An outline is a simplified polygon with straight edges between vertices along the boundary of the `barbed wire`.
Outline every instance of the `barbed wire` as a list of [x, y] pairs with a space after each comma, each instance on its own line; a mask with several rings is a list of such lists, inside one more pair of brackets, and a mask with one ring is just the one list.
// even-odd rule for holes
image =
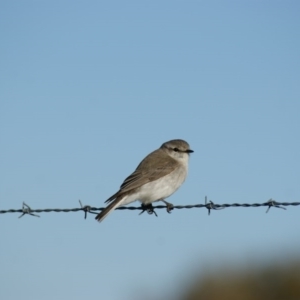
[[[152, 206], [150, 210], [144, 207], [146, 206], [134, 207], [130, 206], [130, 207], [125, 206], [116, 208], [118, 210], [143, 210], [140, 214], [146, 211], [150, 214], [154, 214], [157, 216], [155, 209], [167, 209], [167, 211], [174, 209], [182, 209], [203, 208], [207, 208], [209, 216], [212, 210], [219, 210], [231, 207], [243, 207], [247, 208], [252, 207], [261, 207], [263, 206], [268, 207], [266, 213], [273, 207], [282, 209], [286, 210], [285, 206], [299, 206], [300, 202], [278, 202], [272, 199], [271, 199], [266, 202], [262, 203], [252, 203], [250, 204], [246, 203], [216, 204], [212, 200], [207, 200], [207, 196], [205, 196], [205, 204], [181, 205], [173, 205], [170, 207], [163, 205]], [[21, 209], [16, 209], [0, 210], [0, 214], [11, 213], [22, 213], [18, 218], [28, 215], [39, 217], [41, 217], [35, 213], [50, 212], [73, 212], [84, 211], [84, 218], [86, 219], [88, 213], [94, 214], [98, 214], [98, 211], [102, 211], [105, 207], [98, 208], [87, 205], [82, 205], [82, 203], [79, 199], [80, 206], [82, 207], [75, 208], [59, 209], [61, 208], [49, 209], [33, 209], [28, 205], [24, 201]]]

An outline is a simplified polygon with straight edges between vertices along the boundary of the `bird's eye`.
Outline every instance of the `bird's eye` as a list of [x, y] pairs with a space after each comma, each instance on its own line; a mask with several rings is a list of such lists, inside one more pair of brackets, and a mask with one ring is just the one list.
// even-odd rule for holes
[[174, 151], [177, 152], [180, 150], [177, 148], [173, 148]]

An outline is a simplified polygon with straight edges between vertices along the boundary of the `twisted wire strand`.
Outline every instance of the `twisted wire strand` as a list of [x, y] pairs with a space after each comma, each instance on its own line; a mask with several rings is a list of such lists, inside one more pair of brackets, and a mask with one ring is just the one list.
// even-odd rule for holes
[[[266, 212], [268, 212], [271, 207], [280, 208], [285, 210], [287, 206], [299, 206], [300, 202], [278, 202], [272, 199], [262, 203], [240, 203], [220, 204], [216, 204], [210, 200], [208, 201], [206, 196], [205, 199], [205, 204], [181, 205], [174, 205], [171, 209], [185, 209], [200, 208], [204, 208], [208, 209], [208, 214], [210, 214], [212, 210], [218, 210], [231, 207], [247, 207], [245, 208], [254, 207], [260, 207], [264, 206], [268, 208]], [[98, 208], [87, 205], [83, 206], [80, 200], [79, 201], [81, 207], [73, 208], [58, 208], [36, 209], [31, 209], [30, 206], [23, 202], [22, 209], [16, 209], [0, 210], [0, 214], [11, 213], [21, 213], [20, 218], [27, 214], [32, 216], [39, 217], [41, 216], [34, 214], [45, 212], [49, 213], [52, 212], [74, 212], [83, 211], [85, 214], [85, 218], [87, 217], [87, 213], [97, 214], [98, 211], [102, 211], [105, 207]], [[126, 206], [115, 208], [118, 210], [140, 210], [145, 211], [145, 208], [141, 207]], [[165, 209], [168, 207], [164, 205], [153, 206], [153, 209]]]

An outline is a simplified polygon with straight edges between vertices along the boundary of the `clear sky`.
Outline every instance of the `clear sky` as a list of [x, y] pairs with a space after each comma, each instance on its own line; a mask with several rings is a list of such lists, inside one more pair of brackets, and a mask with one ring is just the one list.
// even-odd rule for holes
[[[300, 201], [300, 147], [300, 5], [298, 1], [28, 1], [2, 1], [0, 5], [1, 64], [0, 73], [0, 209], [19, 209], [24, 201], [33, 208], [73, 208], [79, 206], [78, 198], [85, 204], [102, 207], [106, 199], [116, 192], [122, 182], [136, 167], [142, 158], [168, 140], [178, 138], [187, 140], [195, 152], [191, 155], [189, 175], [183, 186], [168, 200], [174, 204], [204, 203], [205, 194], [216, 203], [245, 203], [264, 202], [271, 198], [280, 201]], [[300, 251], [299, 219], [300, 207], [288, 207], [286, 211], [272, 208], [267, 215], [264, 208], [230, 208], [207, 215], [207, 209], [175, 210], [170, 215], [159, 209], [157, 217], [144, 214], [139, 216], [137, 211], [116, 211], [99, 225], [91, 214], [85, 221], [82, 213], [42, 213], [40, 218], [26, 216], [18, 220], [18, 214], [0, 215], [0, 265], [0, 299], [73, 299], [172, 299], [183, 290], [196, 272], [202, 274], [220, 265], [240, 266], [250, 263], [260, 263], [284, 259]]]

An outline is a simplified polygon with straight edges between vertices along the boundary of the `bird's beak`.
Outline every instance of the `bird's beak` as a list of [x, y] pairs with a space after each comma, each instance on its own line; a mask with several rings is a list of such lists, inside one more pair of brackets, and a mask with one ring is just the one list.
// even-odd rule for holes
[[187, 152], [185, 153], [193, 153], [194, 151], [190, 149], [189, 149], [185, 151]]

